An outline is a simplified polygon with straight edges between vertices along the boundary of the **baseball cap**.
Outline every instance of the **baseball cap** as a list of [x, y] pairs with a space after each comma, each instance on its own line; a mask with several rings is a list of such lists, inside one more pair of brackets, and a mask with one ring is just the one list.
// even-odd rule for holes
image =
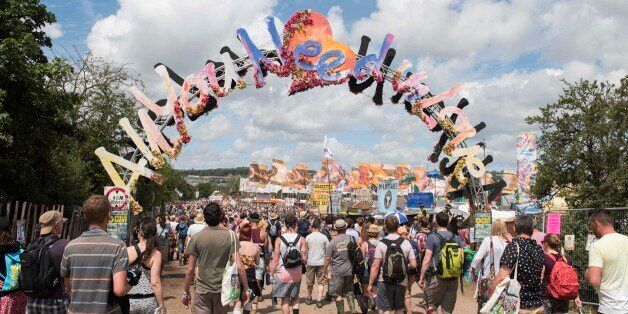
[[40, 233], [43, 234], [47, 234], [51, 232], [54, 226], [57, 222], [62, 221], [63, 223], [67, 221], [67, 219], [63, 217], [61, 213], [53, 210], [54, 211], [48, 211], [42, 214], [39, 218], [39, 222], [41, 226], [41, 230]]

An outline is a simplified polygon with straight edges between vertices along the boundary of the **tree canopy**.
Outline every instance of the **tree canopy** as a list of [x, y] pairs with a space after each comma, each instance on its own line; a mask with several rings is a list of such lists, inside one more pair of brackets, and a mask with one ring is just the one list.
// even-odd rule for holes
[[556, 102], [541, 107], [539, 115], [531, 116], [526, 119], [527, 123], [538, 126], [541, 134], [538, 140], [539, 157], [538, 162], [538, 172], [533, 191], [537, 196], [542, 197], [560, 189], [571, 207], [607, 207], [628, 205], [628, 109], [628, 76], [621, 80], [620, 86], [604, 82], [582, 80], [574, 83], [565, 82], [565, 87]]

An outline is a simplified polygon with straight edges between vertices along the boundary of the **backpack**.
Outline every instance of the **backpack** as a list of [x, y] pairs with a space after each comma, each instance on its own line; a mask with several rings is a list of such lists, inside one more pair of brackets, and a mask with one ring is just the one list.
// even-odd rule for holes
[[293, 268], [300, 267], [302, 264], [301, 254], [299, 249], [297, 245], [300, 239], [300, 235], [298, 235], [292, 243], [288, 243], [286, 239], [282, 236], [278, 236], [281, 240], [287, 247], [285, 256], [283, 256], [282, 260], [285, 268]]
[[186, 224], [180, 224], [177, 226], [177, 230], [179, 234], [179, 238], [182, 240], [186, 238], [189, 228], [190, 227]]
[[332, 240], [331, 233], [329, 229], [329, 228], [324, 227], [321, 231], [322, 234], [326, 236], [329, 241], [331, 241]]
[[376, 249], [377, 246], [373, 244], [368, 241], [365, 241], [367, 245], [366, 254], [364, 258], [365, 265], [366, 269], [365, 268], [366, 273], [370, 275], [370, 268], [373, 262]]
[[365, 268], [365, 260], [361, 250], [358, 246], [353, 236], [348, 236], [350, 237], [347, 249], [349, 260], [352, 265], [352, 269], [354, 274], [363, 275]]
[[397, 240], [392, 240], [385, 238], [380, 241], [387, 246], [382, 268], [383, 274], [382, 274], [384, 282], [395, 283], [399, 283], [406, 278], [407, 270], [407, 262], [404, 254], [402, 250], [401, 245], [405, 239], [400, 236]]
[[552, 298], [560, 300], [575, 300], [578, 296], [579, 286], [578, 275], [574, 268], [567, 263], [564, 256], [559, 260], [552, 254], [547, 254], [555, 263], [549, 277], [549, 283], [547, 286], [547, 292]]
[[37, 298], [44, 298], [51, 294], [60, 280], [60, 274], [59, 270], [55, 265], [49, 251], [50, 246], [61, 238], [54, 236], [46, 238], [40, 238], [30, 243], [26, 249], [19, 256], [21, 267], [21, 271], [19, 277], [19, 284], [21, 288], [28, 297]]
[[20, 248], [17, 252], [11, 253], [6, 253], [4, 261], [0, 261], [5, 263], [6, 267], [6, 276], [0, 273], [0, 281], [4, 282], [3, 286], [1, 290], [3, 292], [16, 290], [20, 288], [19, 283], [19, 278], [21, 270], [20, 254], [24, 251]]
[[455, 235], [452, 234], [451, 238], [446, 240], [437, 232], [433, 232], [440, 239], [441, 248], [437, 266], [436, 267], [436, 275], [442, 279], [451, 279], [460, 277], [462, 273], [462, 249], [459, 244], [455, 240]]
[[417, 258], [417, 269], [421, 270], [419, 269], [422, 267], [423, 259], [424, 255], [425, 257], [426, 243], [427, 239], [429, 235], [429, 233], [422, 231], [421, 231], [416, 234], [416, 242], [418, 246], [419, 251], [419, 255]]
[[280, 222], [276, 221], [273, 221], [275, 222], [271, 222], [269, 226], [269, 233], [272, 237], [276, 237], [278, 234], [279, 229], [277, 225]]

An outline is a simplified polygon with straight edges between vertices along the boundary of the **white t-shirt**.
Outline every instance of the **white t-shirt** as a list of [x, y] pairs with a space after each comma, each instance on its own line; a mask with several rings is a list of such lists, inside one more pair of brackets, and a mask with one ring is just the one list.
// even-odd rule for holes
[[329, 241], [326, 236], [319, 232], [314, 232], [306, 237], [307, 249], [308, 253], [307, 266], [321, 266], [324, 264], [324, 260], [326, 247], [329, 243]]
[[605, 235], [591, 245], [589, 252], [589, 267], [593, 266], [602, 268], [601, 285], [597, 287], [599, 299], [599, 307], [598, 312], [605, 313], [625, 313], [628, 308], [628, 266], [625, 265], [628, 260], [628, 236], [617, 233], [612, 233]]
[[201, 223], [195, 223], [189, 226], [188, 233], [188, 242], [194, 234], [196, 234], [208, 226], [205, 222]]
[[482, 275], [486, 277], [489, 275], [490, 267], [490, 244], [492, 238], [493, 244], [493, 248], [494, 254], [493, 258], [495, 275], [499, 272], [500, 264], [501, 257], [507, 244], [506, 240], [498, 236], [492, 236], [484, 238], [471, 264], [474, 268], [478, 269], [482, 266]]

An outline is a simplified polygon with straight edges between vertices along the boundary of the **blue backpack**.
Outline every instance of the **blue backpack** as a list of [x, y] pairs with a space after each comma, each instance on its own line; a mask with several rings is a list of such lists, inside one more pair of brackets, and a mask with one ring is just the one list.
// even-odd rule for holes
[[21, 267], [20, 259], [20, 255], [24, 250], [20, 248], [17, 252], [13, 253], [9, 253], [5, 254], [4, 262], [6, 266], [6, 276], [0, 273], [0, 277], [4, 284], [1, 291], [10, 291], [15, 290], [19, 288], [19, 278]]

